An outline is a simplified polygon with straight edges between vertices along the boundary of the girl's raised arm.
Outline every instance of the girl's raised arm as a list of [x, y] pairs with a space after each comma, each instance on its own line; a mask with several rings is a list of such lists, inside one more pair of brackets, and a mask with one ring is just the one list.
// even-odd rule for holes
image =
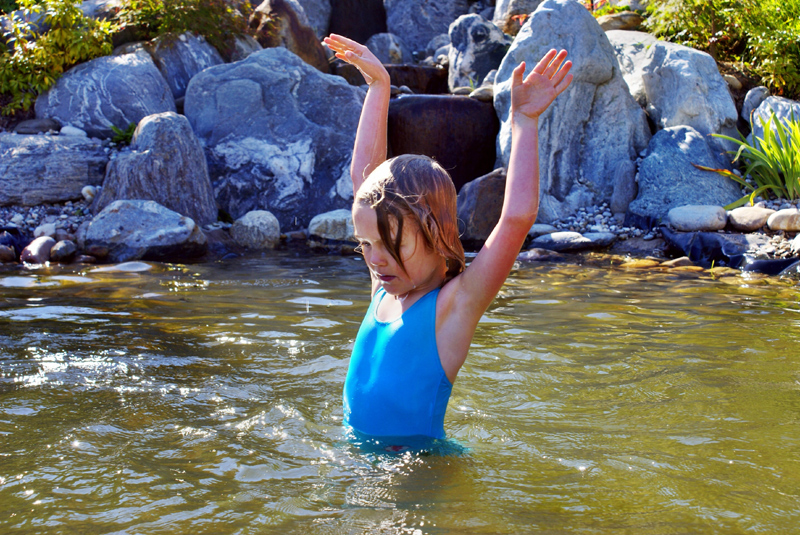
[[381, 63], [367, 47], [340, 35], [332, 34], [324, 39], [325, 44], [334, 52], [336, 57], [357, 67], [364, 77], [369, 89], [362, 110], [357, 132], [351, 166], [351, 176], [354, 194], [369, 174], [387, 158], [387, 126], [389, 103], [391, 92], [389, 75]]

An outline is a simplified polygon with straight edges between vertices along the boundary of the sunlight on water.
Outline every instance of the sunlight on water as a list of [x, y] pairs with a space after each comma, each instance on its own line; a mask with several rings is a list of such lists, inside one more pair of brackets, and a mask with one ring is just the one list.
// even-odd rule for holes
[[192, 266], [138, 262], [87, 268], [39, 267], [30, 272], [9, 265], [0, 272], [0, 520], [1, 533], [410, 533], [791, 533], [800, 521], [800, 381], [798, 285], [791, 279], [541, 264], [520, 264], [480, 322], [468, 361], [455, 384], [445, 424], [449, 439], [427, 449], [392, 454], [347, 435], [342, 428], [341, 392], [354, 337], [369, 301], [364, 263], [349, 257], [304, 256], [281, 251], [268, 256]]

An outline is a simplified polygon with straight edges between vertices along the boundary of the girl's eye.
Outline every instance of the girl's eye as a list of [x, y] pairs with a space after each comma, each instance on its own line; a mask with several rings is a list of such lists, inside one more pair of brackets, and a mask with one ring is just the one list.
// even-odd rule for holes
[[363, 253], [365, 248], [371, 247], [369, 246], [371, 245], [365, 242], [361, 242], [354, 248], [355, 252], [359, 253]]

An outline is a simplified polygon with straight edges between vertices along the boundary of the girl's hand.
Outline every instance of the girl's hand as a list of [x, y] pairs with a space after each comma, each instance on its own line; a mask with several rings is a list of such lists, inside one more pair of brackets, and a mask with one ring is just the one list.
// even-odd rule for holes
[[367, 47], [343, 36], [332, 34], [324, 39], [324, 43], [334, 52], [336, 57], [357, 67], [364, 77], [367, 84], [371, 86], [374, 82], [385, 82], [388, 88], [389, 82], [389, 77], [388, 73], [381, 63]]
[[558, 53], [553, 49], [544, 56], [529, 75], [523, 79], [525, 68], [525, 62], [523, 62], [513, 71], [511, 96], [512, 100], [512, 116], [520, 115], [530, 118], [536, 118], [543, 113], [556, 97], [568, 87], [573, 78], [573, 74], [568, 74], [572, 64], [571, 60], [564, 63], [567, 53], [564, 49]]

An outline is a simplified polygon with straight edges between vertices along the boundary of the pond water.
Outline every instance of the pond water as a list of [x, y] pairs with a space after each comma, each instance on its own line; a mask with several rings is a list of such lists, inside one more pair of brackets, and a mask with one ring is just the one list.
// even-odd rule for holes
[[796, 279], [638, 271], [592, 265], [531, 264], [518, 266], [480, 324], [469, 357], [455, 385], [444, 427], [456, 447], [448, 454], [391, 454], [360, 450], [342, 434], [341, 392], [352, 342], [369, 300], [364, 262], [351, 257], [301, 255], [287, 250], [264, 256], [191, 266], [138, 263], [120, 267], [50, 268], [30, 271], [11, 266], [0, 267], [0, 533], [83, 533], [561, 533], [797, 533], [800, 525], [800, 294]]

